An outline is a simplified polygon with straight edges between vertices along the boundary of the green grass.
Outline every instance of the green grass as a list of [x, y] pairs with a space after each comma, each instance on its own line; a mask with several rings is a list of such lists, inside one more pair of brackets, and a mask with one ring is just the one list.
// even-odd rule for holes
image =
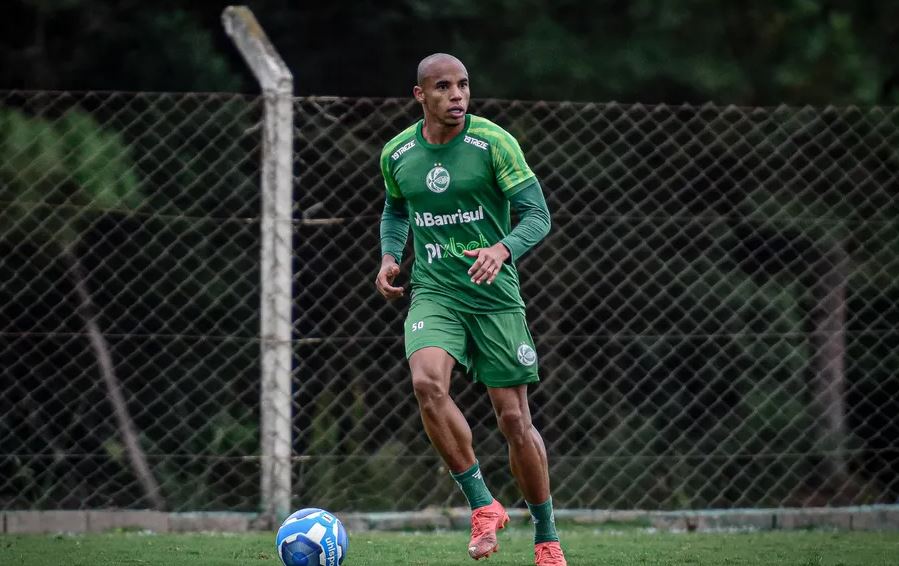
[[[565, 527], [561, 532], [569, 563], [573, 566], [707, 566], [715, 565], [802, 566], [899, 566], [899, 533], [874, 533], [811, 531], [787, 532], [783, 531], [727, 534], [651, 534], [644, 531], [599, 529], [588, 527]], [[92, 566], [137, 565], [183, 566], [279, 565], [273, 546], [274, 534], [213, 535], [209, 534], [157, 535], [131, 532], [89, 535], [0, 535], [0, 563], [4, 566]], [[344, 566], [407, 565], [434, 566], [475, 564], [466, 555], [467, 534], [462, 532], [394, 533], [351, 533], [349, 554]], [[501, 552], [478, 566], [528, 565], [533, 563], [531, 534], [527, 528], [512, 528], [500, 534]]]

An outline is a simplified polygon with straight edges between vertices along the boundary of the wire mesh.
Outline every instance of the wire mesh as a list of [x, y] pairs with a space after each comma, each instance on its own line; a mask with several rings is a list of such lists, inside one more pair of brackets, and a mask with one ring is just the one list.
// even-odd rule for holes
[[[473, 103], [473, 112], [495, 121], [516, 135], [543, 186], [554, 221], [550, 236], [519, 263], [528, 315], [541, 360], [542, 382], [531, 391], [532, 413], [548, 447], [554, 502], [558, 507], [646, 509], [829, 505], [895, 502], [899, 493], [899, 395], [899, 325], [899, 111], [891, 108], [745, 108], [527, 102], [485, 100]], [[418, 118], [421, 110], [411, 101], [315, 98], [297, 100], [298, 228], [296, 416], [296, 503], [312, 499], [337, 508], [408, 509], [466, 503], [423, 434], [403, 355], [401, 326], [407, 301], [387, 305], [373, 290], [383, 192], [376, 159], [384, 142]], [[474, 429], [476, 451], [489, 486], [504, 503], [522, 505], [485, 390], [457, 372], [451, 392]], [[407, 249], [403, 274], [410, 273], [411, 249]]]
[[[892, 108], [753, 108], [561, 103], [481, 100], [472, 109], [514, 133], [541, 182], [553, 217], [551, 235], [518, 263], [543, 379], [531, 392], [532, 412], [549, 452], [554, 501], [558, 507], [642, 509], [832, 505], [897, 502], [899, 492], [899, 110]], [[261, 99], [233, 95], [0, 92], [0, 362], [4, 366], [0, 416], [0, 508], [162, 507], [178, 510], [259, 508], [259, 172]], [[385, 303], [374, 289], [383, 188], [376, 159], [386, 140], [419, 117], [412, 101], [392, 99], [299, 98], [295, 100], [294, 503], [340, 510], [398, 510], [465, 504], [422, 430], [403, 354], [401, 329], [407, 302]], [[507, 505], [522, 505], [485, 390], [456, 373], [452, 393], [474, 429], [476, 450], [490, 488]]]
[[258, 227], [259, 100], [235, 95], [11, 92], [0, 93], [0, 274], [0, 363], [4, 367], [0, 414], [0, 508], [44, 508], [152, 507], [179, 510], [235, 508], [254, 511], [258, 505]]

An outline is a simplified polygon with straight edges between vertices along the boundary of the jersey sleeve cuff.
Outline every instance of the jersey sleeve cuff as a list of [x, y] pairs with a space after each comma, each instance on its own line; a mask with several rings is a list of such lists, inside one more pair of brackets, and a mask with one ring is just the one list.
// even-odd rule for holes
[[533, 185], [537, 184], [537, 180], [536, 175], [533, 175], [517, 183], [508, 189], [502, 192], [508, 198], [509, 198]]
[[393, 250], [383, 250], [381, 254], [381, 258], [388, 255], [392, 256], [398, 264], [402, 262], [403, 251], [398, 252]]
[[499, 242], [504, 245], [509, 252], [509, 257], [506, 261], [512, 265], [515, 265], [518, 258], [524, 251], [520, 245], [517, 245], [517, 243], [507, 236]]

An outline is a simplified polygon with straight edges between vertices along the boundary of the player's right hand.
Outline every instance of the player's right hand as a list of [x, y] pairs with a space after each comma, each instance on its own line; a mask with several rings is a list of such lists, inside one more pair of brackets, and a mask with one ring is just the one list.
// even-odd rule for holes
[[377, 290], [389, 301], [397, 299], [404, 295], [404, 288], [393, 286], [393, 282], [395, 278], [400, 272], [399, 266], [391, 256], [385, 256], [375, 282]]

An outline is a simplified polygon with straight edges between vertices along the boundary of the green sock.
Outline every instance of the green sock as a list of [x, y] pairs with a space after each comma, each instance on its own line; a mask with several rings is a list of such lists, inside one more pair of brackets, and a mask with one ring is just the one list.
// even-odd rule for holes
[[472, 510], [489, 505], [493, 502], [493, 497], [491, 493], [484, 482], [477, 460], [472, 467], [460, 473], [451, 473], [452, 477], [462, 490], [467, 499]]
[[551, 496], [546, 502], [536, 505], [526, 502], [533, 519], [535, 526], [535, 544], [547, 542], [560, 541], [555, 527], [555, 523]]

